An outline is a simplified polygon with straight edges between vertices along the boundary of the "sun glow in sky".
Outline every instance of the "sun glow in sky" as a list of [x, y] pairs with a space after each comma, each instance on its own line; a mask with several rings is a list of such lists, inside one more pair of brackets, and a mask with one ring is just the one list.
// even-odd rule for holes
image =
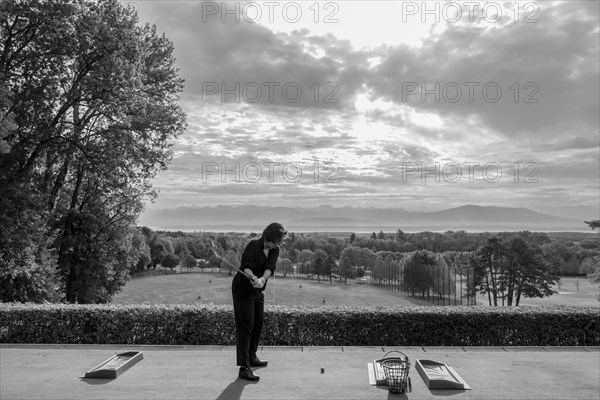
[[142, 1], [126, 1], [137, 8], [141, 23], [152, 23], [174, 43], [176, 64], [187, 83], [180, 102], [188, 116], [188, 129], [174, 143], [174, 157], [168, 170], [155, 177], [154, 185], [160, 192], [157, 201], [146, 206], [148, 210], [194, 205], [198, 206], [264, 204], [306, 207], [327, 204], [334, 206], [401, 207], [410, 210], [435, 210], [468, 204], [522, 207], [558, 215], [570, 214], [576, 206], [586, 211], [599, 209], [599, 17], [598, 2], [530, 2], [473, 2], [347, 1], [248, 2]]

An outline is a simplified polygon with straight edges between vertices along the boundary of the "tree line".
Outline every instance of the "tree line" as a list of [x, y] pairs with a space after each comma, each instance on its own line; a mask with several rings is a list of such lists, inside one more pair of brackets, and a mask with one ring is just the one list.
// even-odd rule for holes
[[177, 101], [184, 84], [174, 65], [173, 44], [152, 25], [139, 26], [135, 8], [115, 0], [97, 1], [69, 1], [3, 1], [0, 16], [0, 226], [0, 301], [61, 301], [85, 303], [107, 302], [122, 286], [144, 249], [144, 241], [135, 224], [146, 202], [156, 196], [150, 180], [170, 162], [172, 141], [186, 128], [185, 116]]
[[[441, 296], [453, 293], [454, 279], [458, 276], [466, 281], [465, 293], [472, 297], [476, 291], [487, 296], [491, 305], [518, 305], [523, 297], [544, 297], [554, 294], [552, 287], [565, 271], [564, 267], [576, 256], [582, 260], [578, 272], [594, 276], [600, 253], [596, 240], [585, 240], [575, 243], [562, 240], [551, 240], [545, 233], [521, 232], [485, 233], [472, 233], [460, 232], [458, 236], [466, 238], [464, 250], [430, 251], [430, 247], [460, 249], [451, 239], [456, 232], [437, 233], [425, 232], [378, 237], [352, 234], [345, 238], [330, 236], [323, 234], [290, 234], [282, 247], [276, 273], [285, 277], [292, 274], [296, 277], [320, 280], [324, 278], [330, 282], [334, 279], [347, 280], [368, 276], [371, 282], [384, 283], [397, 287], [402, 286], [403, 291], [420, 292], [423, 297], [431, 291]], [[181, 234], [153, 234], [147, 235], [153, 261], [147, 264], [147, 268], [155, 268], [158, 263], [169, 268], [160, 258], [169, 253], [179, 261], [192, 254], [196, 258], [209, 257], [198, 261], [191, 267], [232, 269], [211, 254], [209, 241], [214, 240], [227, 261], [239, 266], [242, 252], [248, 240], [259, 235], [220, 234], [216, 237], [207, 233]], [[402, 239], [402, 246], [413, 251], [397, 251], [377, 250], [381, 248], [397, 249], [388, 241]], [[449, 236], [438, 246], [432, 244], [438, 237]], [[557, 249], [562, 249], [563, 255], [556, 255]], [[407, 243], [421, 243], [411, 247]], [[383, 267], [381, 262], [393, 264]], [[433, 236], [433, 240], [422, 240]], [[189, 268], [182, 262], [182, 267]], [[453, 279], [450, 271], [454, 271]]]

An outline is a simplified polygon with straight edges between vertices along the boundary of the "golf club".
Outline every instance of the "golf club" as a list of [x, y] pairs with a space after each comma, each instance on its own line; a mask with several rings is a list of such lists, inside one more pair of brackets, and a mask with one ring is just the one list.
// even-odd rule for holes
[[217, 258], [231, 267], [238, 272], [247, 277], [250, 281], [253, 281], [258, 278], [253, 278], [248, 274], [222, 257], [220, 256], [216, 250], [216, 246], [215, 246], [214, 242], [211, 241], [211, 248], [213, 252]]

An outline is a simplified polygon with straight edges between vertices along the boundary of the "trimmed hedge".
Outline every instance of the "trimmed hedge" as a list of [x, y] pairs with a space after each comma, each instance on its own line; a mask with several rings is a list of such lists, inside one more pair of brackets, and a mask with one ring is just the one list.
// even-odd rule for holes
[[[545, 346], [600, 346], [599, 312], [598, 308], [538, 307], [494, 308], [488, 307], [420, 307], [390, 308], [374, 307], [346, 308], [266, 306], [262, 345], [311, 346]], [[193, 306], [145, 305], [127, 306], [105, 305], [76, 305], [0, 304], [0, 343], [156, 344], [181, 345], [235, 345], [235, 336], [232, 306]]]

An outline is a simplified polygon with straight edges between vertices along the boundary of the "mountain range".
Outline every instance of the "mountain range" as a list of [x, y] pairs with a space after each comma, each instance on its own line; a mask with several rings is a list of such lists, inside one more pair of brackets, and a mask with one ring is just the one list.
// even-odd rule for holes
[[542, 231], [584, 231], [589, 230], [583, 220], [566, 218], [537, 212], [526, 208], [519, 208], [469, 205], [432, 212], [423, 212], [407, 211], [401, 208], [390, 208], [334, 207], [327, 205], [309, 208], [254, 206], [232, 206], [220, 205], [213, 207], [185, 206], [176, 208], [151, 211], [144, 214], [139, 224], [158, 230], [205, 231], [250, 231], [259, 232], [269, 223], [275, 221], [281, 222], [289, 231], [304, 232], [322, 231], [320, 232], [392, 232], [401, 229], [406, 232], [459, 230], [474, 231], [514, 231], [519, 230]]

